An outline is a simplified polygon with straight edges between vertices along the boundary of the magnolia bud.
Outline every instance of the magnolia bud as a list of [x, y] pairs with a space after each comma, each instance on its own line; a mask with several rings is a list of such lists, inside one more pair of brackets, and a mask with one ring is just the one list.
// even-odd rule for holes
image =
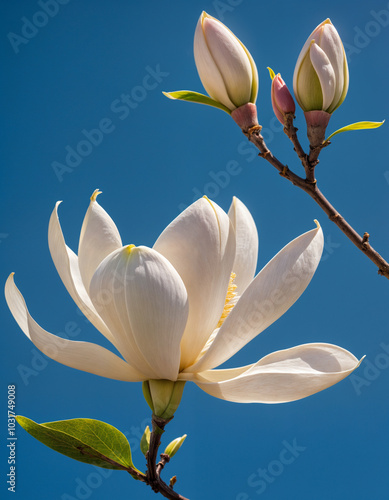
[[349, 83], [347, 60], [341, 38], [329, 19], [327, 19], [318, 26], [308, 38], [299, 55], [294, 72], [293, 85], [295, 96], [299, 105], [305, 112], [316, 111], [323, 111], [330, 114], [341, 105], [347, 93]]
[[170, 443], [166, 448], [164, 452], [165, 454], [169, 455], [170, 458], [172, 458], [180, 448], [182, 445], [187, 436], [186, 434], [181, 437], [177, 438]]
[[[293, 98], [289, 90], [281, 76], [279, 73], [272, 78], [271, 95], [272, 104], [273, 110], [278, 120], [284, 125], [285, 123], [285, 116], [290, 113], [295, 114], [295, 103]], [[270, 74], [274, 76], [274, 74], [269, 67]]]
[[234, 34], [223, 23], [204, 12], [200, 16], [196, 29], [194, 40], [194, 56], [198, 72], [203, 85], [210, 97], [222, 104], [231, 111], [248, 103], [255, 103], [258, 89], [258, 74], [254, 60], [246, 48]]

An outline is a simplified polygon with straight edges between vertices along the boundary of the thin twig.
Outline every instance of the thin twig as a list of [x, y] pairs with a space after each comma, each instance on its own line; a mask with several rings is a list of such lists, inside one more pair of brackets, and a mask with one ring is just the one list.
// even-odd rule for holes
[[[312, 151], [308, 157], [304, 152], [297, 138], [297, 130], [293, 125], [293, 116], [288, 126], [285, 127], [285, 132], [291, 140], [294, 145], [295, 150], [303, 165], [306, 173], [306, 179], [299, 176], [290, 170], [288, 166], [283, 164], [271, 153], [258, 129], [250, 129], [243, 132], [248, 138], [260, 151], [259, 155], [271, 164], [279, 171], [281, 176], [287, 179], [310, 195], [328, 216], [340, 229], [378, 268], [378, 274], [382, 275], [389, 279], [389, 263], [370, 245], [368, 236], [361, 237], [345, 219], [338, 212], [320, 191], [314, 176], [314, 168], [318, 161], [318, 155], [321, 149], [327, 145], [325, 142], [313, 155]], [[314, 162], [314, 165], [310, 162], [311, 154]]]
[[163, 496], [172, 500], [189, 500], [177, 493], [160, 478], [160, 474], [165, 464], [169, 461], [170, 457], [165, 454], [161, 454], [161, 461], [157, 464], [156, 462], [162, 434], [164, 433], [164, 428], [171, 419], [167, 420], [161, 418], [154, 415], [152, 417], [152, 431], [150, 437], [150, 443], [148, 452], [146, 456], [147, 462], [146, 482], [150, 485], [153, 491], [161, 493]]

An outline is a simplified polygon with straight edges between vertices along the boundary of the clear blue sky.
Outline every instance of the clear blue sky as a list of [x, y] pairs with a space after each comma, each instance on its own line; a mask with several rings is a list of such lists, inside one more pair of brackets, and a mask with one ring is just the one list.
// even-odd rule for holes
[[[0, 38], [3, 72], [0, 96], [3, 121], [0, 208], [1, 282], [12, 271], [34, 317], [46, 330], [104, 344], [102, 337], [81, 317], [55, 271], [47, 246], [47, 225], [56, 200], [63, 200], [59, 214], [68, 245], [76, 251], [82, 220], [94, 188], [104, 191], [98, 200], [114, 219], [125, 242], [151, 246], [162, 230], [183, 208], [204, 193], [227, 210], [235, 194], [252, 210], [260, 235], [259, 269], [292, 238], [314, 227], [315, 217], [323, 226], [326, 242], [323, 259], [311, 284], [298, 302], [279, 320], [232, 359], [229, 367], [250, 363], [271, 352], [306, 342], [333, 342], [366, 359], [354, 378], [302, 401], [281, 405], [237, 405], [212, 398], [188, 383], [180, 407], [166, 431], [165, 442], [187, 432], [188, 438], [179, 453], [166, 468], [164, 477], [178, 476], [177, 490], [191, 499], [255, 500], [259, 499], [340, 500], [384, 500], [389, 489], [388, 461], [389, 374], [388, 281], [377, 275], [375, 266], [356, 249], [305, 194], [281, 178], [273, 168], [255, 156], [235, 123], [222, 111], [198, 105], [168, 101], [161, 92], [184, 89], [203, 91], [195, 66], [192, 49], [194, 29], [202, 9], [224, 21], [247, 46], [256, 61], [260, 75], [259, 116], [269, 146], [280, 159], [301, 173], [290, 145], [274, 118], [270, 103], [270, 81], [266, 67], [271, 66], [291, 86], [294, 63], [310, 31], [329, 16], [344, 40], [349, 55], [350, 87], [345, 103], [336, 111], [329, 124], [329, 132], [354, 121], [388, 119], [388, 83], [389, 5], [387, 1], [259, 2], [249, 0], [145, 2], [89, 0], [51, 3], [51, 18], [40, 14], [43, 2], [21, 0], [2, 5]], [[7, 384], [17, 385], [17, 412], [40, 422], [87, 416], [108, 422], [129, 435], [135, 464], [143, 470], [145, 461], [137, 446], [150, 412], [139, 385], [113, 381], [71, 369], [40, 356], [16, 324], [2, 299], [0, 303], [1, 316], [2, 388], [2, 497], [24, 500], [125, 499], [156, 499], [154, 493], [122, 472], [102, 472], [51, 451], [17, 428], [17, 492], [13, 495], [6, 490], [7, 454], [5, 437]], [[322, 154], [317, 173], [321, 189], [359, 232], [369, 231], [372, 244], [389, 259], [388, 202], [389, 198], [388, 123], [378, 130], [338, 135]], [[83, 156], [61, 175], [54, 173], [53, 162], [63, 163], [70, 148], [84, 147]], [[237, 165], [236, 173], [217, 186], [214, 179], [231, 162]], [[91, 129], [102, 128], [94, 147], [82, 143]], [[298, 109], [296, 122], [305, 145], [303, 114]], [[122, 94], [132, 95], [130, 104], [120, 103]], [[283, 450], [297, 445], [294, 458]]]

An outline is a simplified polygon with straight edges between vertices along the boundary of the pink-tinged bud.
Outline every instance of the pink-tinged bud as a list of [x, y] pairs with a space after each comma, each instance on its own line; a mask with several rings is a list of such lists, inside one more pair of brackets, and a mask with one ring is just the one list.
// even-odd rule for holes
[[272, 102], [273, 110], [278, 120], [284, 125], [285, 123], [285, 118], [286, 114], [291, 113], [295, 114], [295, 103], [293, 98], [289, 90], [279, 72], [272, 80], [271, 93], [271, 98]]

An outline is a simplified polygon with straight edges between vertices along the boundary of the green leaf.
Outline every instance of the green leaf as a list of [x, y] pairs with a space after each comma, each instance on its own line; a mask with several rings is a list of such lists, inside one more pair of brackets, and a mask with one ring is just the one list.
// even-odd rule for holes
[[125, 436], [116, 428], [106, 423], [97, 420], [80, 418], [39, 424], [23, 416], [16, 416], [18, 423], [33, 437], [52, 449], [73, 459], [104, 468], [122, 470], [135, 469], [138, 473], [132, 462], [130, 446]]
[[271, 69], [273, 68], [267, 67], [268, 70], [270, 75], [271, 80], [273, 80], [275, 76], [275, 72]]
[[165, 96], [171, 99], [176, 100], [180, 100], [202, 104], [208, 105], [222, 110], [231, 115], [231, 110], [219, 102], [203, 94], [191, 91], [182, 90], [184, 91], [162, 92]]
[[354, 123], [341, 128], [336, 131], [329, 136], [325, 141], [326, 142], [330, 140], [331, 138], [340, 133], [347, 131], [360, 130], [367, 129], [371, 129], [380, 127], [385, 121], [384, 119], [382, 122], [378, 122], [364, 121]]
[[150, 439], [150, 430], [149, 426], [147, 426], [141, 439], [140, 443], [140, 447], [141, 451], [145, 456], [149, 449]]

